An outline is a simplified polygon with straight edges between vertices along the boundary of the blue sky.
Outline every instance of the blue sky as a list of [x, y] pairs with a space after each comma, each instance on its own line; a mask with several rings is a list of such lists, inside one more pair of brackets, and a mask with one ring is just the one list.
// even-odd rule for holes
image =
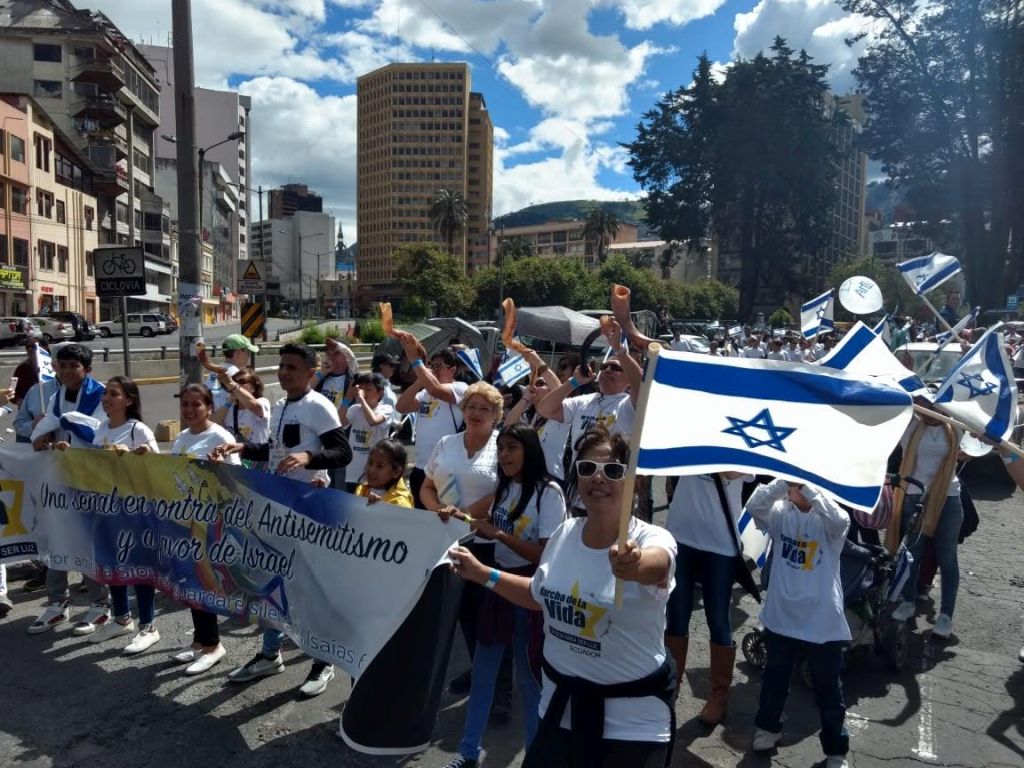
[[[192, 0], [197, 84], [235, 89], [252, 97], [254, 183], [270, 186], [293, 180], [310, 184], [344, 225], [347, 241], [355, 240], [356, 77], [393, 61], [467, 60], [472, 68], [473, 89], [484, 93], [496, 130], [494, 209], [496, 215], [534, 203], [577, 198], [622, 199], [639, 195], [619, 143], [632, 140], [637, 122], [664, 91], [689, 83], [698, 54], [704, 51], [720, 65], [737, 55], [749, 57], [768, 47], [777, 34], [833, 68], [830, 75], [837, 92], [850, 90], [857, 52], [844, 45], [844, 38], [864, 29], [863, 20], [846, 15], [833, 0], [378, 0]], [[92, 0], [87, 6], [103, 11], [133, 40], [166, 45], [170, 23], [170, 0]]]

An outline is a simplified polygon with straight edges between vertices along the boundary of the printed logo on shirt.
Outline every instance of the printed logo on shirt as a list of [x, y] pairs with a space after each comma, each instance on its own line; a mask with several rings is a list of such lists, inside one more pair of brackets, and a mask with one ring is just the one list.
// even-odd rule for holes
[[589, 430], [596, 425], [600, 425], [610, 431], [616, 420], [616, 415], [613, 413], [601, 413], [596, 416], [586, 415], [581, 415], [581, 424], [582, 426], [581, 433]]
[[821, 559], [821, 553], [818, 542], [813, 540], [794, 539], [781, 534], [783, 560], [793, 569], [812, 571], [819, 563]]
[[25, 535], [29, 532], [22, 521], [22, 506], [24, 494], [24, 482], [19, 480], [9, 478], [0, 480], [0, 535], [5, 536]]
[[433, 418], [437, 411], [439, 401], [435, 399], [430, 400], [425, 402], [421, 402], [419, 410], [419, 415], [424, 418]]
[[570, 644], [572, 652], [595, 657], [601, 657], [601, 643], [599, 638], [608, 632], [609, 624], [606, 608], [601, 607], [580, 597], [579, 582], [575, 582], [569, 594], [541, 586], [540, 592], [548, 618], [548, 633], [555, 638]]
[[353, 450], [368, 451], [372, 433], [370, 430], [354, 429], [351, 432], [351, 438], [350, 442]]

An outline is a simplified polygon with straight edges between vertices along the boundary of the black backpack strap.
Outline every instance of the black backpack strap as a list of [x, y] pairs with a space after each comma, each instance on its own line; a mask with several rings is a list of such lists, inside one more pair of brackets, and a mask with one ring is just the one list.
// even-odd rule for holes
[[761, 602], [760, 590], [753, 578], [743, 554], [743, 547], [737, 531], [730, 509], [723, 482], [719, 473], [712, 473], [712, 477], [717, 489], [726, 525], [736, 549], [734, 575], [736, 580], [757, 602]]

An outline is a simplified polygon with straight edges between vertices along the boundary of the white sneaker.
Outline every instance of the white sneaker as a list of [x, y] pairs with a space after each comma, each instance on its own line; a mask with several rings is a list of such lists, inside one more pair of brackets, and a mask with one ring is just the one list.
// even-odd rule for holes
[[200, 651], [196, 652], [196, 660], [193, 662], [184, 670], [184, 674], [190, 676], [201, 674], [208, 671], [226, 656], [226, 651], [222, 644], [218, 644], [212, 651]]
[[945, 614], [939, 614], [939, 615], [932, 629], [932, 634], [943, 639], [947, 638], [953, 633], [953, 625], [951, 617]]
[[259, 651], [251, 660], [244, 665], [235, 669], [228, 674], [228, 678], [231, 682], [242, 683], [283, 672], [285, 668], [283, 660], [279, 652], [272, 658], [268, 658]]
[[[121, 624], [118, 620], [108, 619], [102, 626], [93, 633], [89, 639], [89, 643], [102, 643], [115, 638], [134, 633], [136, 626], [133, 618], [126, 624]], [[76, 634], [80, 634], [76, 630]]]
[[833, 755], [826, 758], [825, 768], [848, 768], [849, 764], [846, 755]]
[[1018, 657], [1018, 658], [1020, 662], [1024, 663], [1024, 648], [1023, 646], [1019, 652]]
[[299, 690], [300, 694], [307, 698], [311, 698], [319, 695], [326, 691], [329, 683], [335, 676], [335, 671], [333, 666], [319, 661], [314, 661], [313, 665], [305, 681]]
[[145, 651], [160, 640], [160, 634], [156, 627], [152, 625], [144, 625], [127, 646], [123, 650], [123, 654], [129, 656], [136, 655]]
[[69, 618], [70, 611], [70, 607], [67, 601], [49, 603], [43, 612], [27, 629], [28, 634], [39, 634], [50, 630], [59, 624], [66, 622]]
[[76, 623], [72, 631], [74, 635], [82, 636], [91, 634], [108, 623], [111, 617], [109, 607], [105, 605], [93, 605], [89, 610], [84, 619]]
[[915, 603], [910, 601], [903, 601], [892, 613], [892, 620], [899, 622], [904, 622], [914, 617], [916, 609], [915, 607]]
[[200, 651], [190, 645], [178, 651], [173, 651], [168, 654], [169, 658], [179, 664], [189, 664], [195, 661]]
[[756, 727], [752, 742], [752, 749], [758, 752], [773, 750], [781, 739], [781, 731], [776, 733], [770, 732]]

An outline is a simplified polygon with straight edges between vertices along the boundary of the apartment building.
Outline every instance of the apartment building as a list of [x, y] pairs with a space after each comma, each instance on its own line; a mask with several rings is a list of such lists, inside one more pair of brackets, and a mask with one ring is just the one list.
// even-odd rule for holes
[[312, 316], [317, 312], [318, 281], [333, 276], [336, 270], [336, 239], [337, 226], [335, 218], [331, 214], [297, 210], [292, 216], [280, 219], [269, 219], [252, 224], [250, 241], [254, 253], [262, 251], [267, 268], [267, 298], [273, 312], [283, 308], [299, 316]]
[[[509, 227], [500, 227], [491, 233], [491, 261], [495, 261], [502, 242], [516, 238], [522, 238], [531, 243], [535, 255], [545, 258], [567, 257], [580, 259], [588, 267], [596, 266], [598, 259], [597, 239], [586, 237], [584, 232], [585, 222], [580, 219], [559, 219], [532, 225]], [[638, 239], [638, 227], [634, 224], [623, 222], [611, 243], [635, 243]]]
[[[66, 0], [8, 0], [0, 6], [0, 92], [30, 94], [58, 128], [87, 159], [98, 207], [96, 214], [100, 244], [142, 244], [135, 224], [142, 219], [142, 190], [152, 191], [154, 129], [159, 125], [159, 87], [154, 69], [140, 52], [103, 13], [79, 9]], [[136, 306], [166, 311], [169, 307], [161, 302], [141, 301]], [[100, 312], [109, 316], [118, 310], [113, 302], [104, 302]], [[153, 266], [147, 253], [146, 268]]]
[[87, 160], [59, 130], [34, 100], [25, 95], [0, 95], [0, 148], [3, 158], [0, 187], [0, 314], [45, 314], [51, 311], [77, 311], [94, 321], [100, 316], [95, 288], [93, 252], [98, 244], [97, 199], [92, 193], [93, 180]]
[[268, 219], [285, 219], [300, 211], [319, 213], [323, 212], [323, 198], [309, 189], [306, 184], [292, 183], [268, 191]]
[[488, 223], [491, 216], [493, 127], [482, 95], [472, 93], [470, 69], [466, 63], [391, 64], [360, 77], [357, 82], [357, 216], [359, 243], [356, 265], [359, 276], [360, 304], [398, 297], [392, 253], [400, 246], [420, 242], [433, 242], [448, 247], [429, 215], [436, 193], [443, 188], [461, 193], [469, 213], [465, 230], [455, 238], [453, 250], [470, 271], [488, 263]]

